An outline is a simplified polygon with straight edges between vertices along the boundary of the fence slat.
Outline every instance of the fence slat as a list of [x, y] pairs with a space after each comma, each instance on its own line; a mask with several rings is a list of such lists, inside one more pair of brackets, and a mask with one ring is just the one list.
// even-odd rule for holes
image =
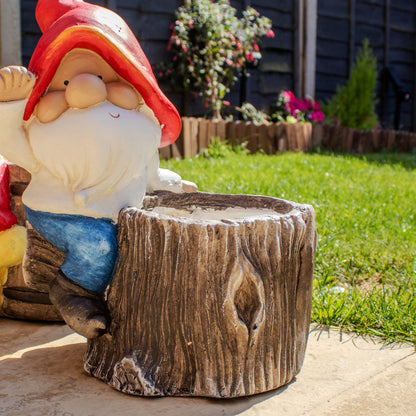
[[170, 145], [159, 149], [159, 153], [161, 158], [166, 159], [170, 159], [172, 156], [171, 149], [171, 145]]
[[192, 119], [191, 126], [192, 137], [191, 146], [191, 157], [193, 157], [197, 155], [198, 151], [198, 140], [199, 124], [199, 120], [197, 119]]
[[200, 119], [199, 121], [199, 125], [198, 144], [198, 152], [201, 152], [202, 150], [207, 148], [209, 144], [209, 141], [207, 135], [208, 126], [209, 120]]
[[227, 122], [224, 120], [218, 120], [214, 123], [216, 128], [215, 131], [215, 135], [219, 137], [221, 141], [223, 141], [227, 139], [226, 132]]
[[288, 143], [286, 125], [282, 123], [277, 123], [275, 126], [275, 134], [278, 150], [281, 154], [282, 153], [288, 150]]
[[245, 139], [247, 142], [247, 149], [248, 149], [250, 153], [254, 154], [255, 153], [259, 150], [259, 128], [256, 126], [251, 122], [247, 122], [246, 125], [246, 132], [245, 130], [246, 135]]
[[191, 139], [192, 141], [191, 132], [191, 123], [190, 118], [184, 117], [182, 120], [182, 124], [183, 144], [183, 157], [191, 157]]
[[207, 124], [207, 130], [206, 147], [208, 147], [211, 142], [213, 138], [217, 136], [216, 132], [217, 130], [217, 121], [213, 121], [209, 120], [211, 121]]
[[226, 139], [232, 144], [234, 144], [235, 140], [236, 131], [236, 127], [235, 122], [231, 121], [226, 123]]
[[412, 133], [409, 141], [409, 151], [413, 151], [416, 150], [416, 134], [414, 133]]

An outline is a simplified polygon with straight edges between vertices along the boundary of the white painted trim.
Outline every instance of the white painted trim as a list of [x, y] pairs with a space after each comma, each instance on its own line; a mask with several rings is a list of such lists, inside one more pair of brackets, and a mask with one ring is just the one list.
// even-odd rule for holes
[[0, 68], [9, 65], [21, 65], [21, 34], [20, 11], [20, 0], [0, 0]]
[[317, 21], [318, 16], [317, 12], [318, 0], [305, 0], [304, 7], [305, 18], [304, 19], [305, 25], [304, 32], [305, 36], [304, 65], [304, 95], [314, 97], [315, 93], [316, 58]]

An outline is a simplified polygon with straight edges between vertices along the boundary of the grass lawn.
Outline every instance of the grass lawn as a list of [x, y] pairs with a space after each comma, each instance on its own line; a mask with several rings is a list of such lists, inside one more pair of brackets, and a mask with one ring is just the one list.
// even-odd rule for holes
[[220, 193], [265, 195], [310, 204], [315, 208], [318, 237], [313, 298], [312, 321], [324, 324], [340, 326], [345, 329], [382, 336], [387, 341], [406, 341], [416, 344], [416, 155], [376, 154], [361, 156], [348, 155], [287, 153], [282, 155], [269, 156], [260, 154], [252, 155], [232, 151], [220, 145], [211, 148], [210, 157], [200, 157], [179, 161], [173, 160], [162, 162], [162, 166], [178, 173], [185, 179], [197, 182], [200, 191]]

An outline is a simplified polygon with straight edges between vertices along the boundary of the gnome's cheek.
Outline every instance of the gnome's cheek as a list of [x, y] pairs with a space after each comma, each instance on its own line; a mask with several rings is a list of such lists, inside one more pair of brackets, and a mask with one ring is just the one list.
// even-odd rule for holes
[[41, 97], [39, 102], [35, 109], [34, 113], [35, 115], [41, 123], [47, 123], [51, 122], [55, 120], [68, 109], [68, 105], [66, 100], [64, 91], [56, 91], [52, 92], [48, 92], [45, 96]]
[[107, 100], [113, 104], [121, 108], [128, 110], [134, 110], [144, 103], [143, 99], [135, 89], [129, 85], [121, 82], [112, 82], [107, 84], [106, 83], [107, 91]]

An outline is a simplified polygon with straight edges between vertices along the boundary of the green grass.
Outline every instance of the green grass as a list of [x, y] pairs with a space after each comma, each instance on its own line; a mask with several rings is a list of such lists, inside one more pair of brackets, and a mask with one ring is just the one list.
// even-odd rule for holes
[[318, 238], [318, 249], [316, 254], [312, 320], [327, 325], [336, 325], [348, 330], [379, 335], [388, 341], [404, 341], [416, 344], [416, 155], [378, 154], [354, 157], [349, 155], [287, 153], [282, 155], [269, 156], [260, 154], [247, 155], [243, 152], [235, 153], [217, 144], [205, 156], [179, 161], [162, 162], [163, 166], [180, 174], [183, 178], [197, 183], [200, 191], [220, 193], [266, 195], [313, 205], [315, 209]]

